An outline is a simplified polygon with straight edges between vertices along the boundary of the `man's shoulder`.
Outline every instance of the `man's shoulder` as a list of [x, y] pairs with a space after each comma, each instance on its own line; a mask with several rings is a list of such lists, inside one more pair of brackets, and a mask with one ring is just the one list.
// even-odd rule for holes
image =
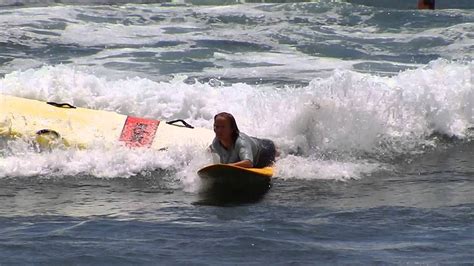
[[214, 138], [210, 146], [212, 149], [217, 150], [220, 148], [220, 144], [218, 140], [216, 139], [218, 138]]
[[246, 144], [250, 143], [252, 141], [250, 136], [247, 135], [247, 134], [240, 132], [238, 137], [235, 143], [236, 146], [244, 146]]

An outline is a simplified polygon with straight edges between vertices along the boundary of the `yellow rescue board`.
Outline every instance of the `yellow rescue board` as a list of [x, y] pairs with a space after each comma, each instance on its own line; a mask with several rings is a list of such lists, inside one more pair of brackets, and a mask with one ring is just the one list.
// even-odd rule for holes
[[113, 112], [75, 107], [69, 104], [49, 103], [7, 95], [0, 95], [0, 136], [7, 137], [36, 137], [39, 133], [52, 131], [58, 134], [67, 144], [78, 147], [87, 147], [97, 144], [111, 144], [120, 142], [132, 147], [144, 147], [154, 149], [161, 149], [182, 144], [208, 146], [212, 141], [214, 134], [212, 130], [201, 128], [190, 128], [182, 126], [170, 125], [163, 121], [127, 116]]
[[226, 180], [231, 179], [245, 181], [254, 179], [257, 180], [265, 181], [265, 180], [269, 181], [273, 175], [273, 167], [255, 168], [246, 168], [224, 164], [213, 164], [215, 165], [210, 165], [203, 168], [198, 171], [198, 175], [203, 179], [213, 179]]

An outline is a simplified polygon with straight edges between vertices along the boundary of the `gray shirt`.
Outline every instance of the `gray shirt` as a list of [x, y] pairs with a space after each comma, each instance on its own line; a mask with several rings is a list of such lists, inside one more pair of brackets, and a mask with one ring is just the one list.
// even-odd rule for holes
[[224, 146], [223, 147], [217, 138], [215, 138], [210, 146], [211, 151], [218, 154], [220, 158], [220, 163], [233, 163], [238, 162], [243, 160], [247, 160], [251, 161], [253, 165], [257, 165], [260, 151], [259, 139], [251, 137], [243, 133], [239, 133], [239, 136], [236, 141], [233, 147], [227, 150]]

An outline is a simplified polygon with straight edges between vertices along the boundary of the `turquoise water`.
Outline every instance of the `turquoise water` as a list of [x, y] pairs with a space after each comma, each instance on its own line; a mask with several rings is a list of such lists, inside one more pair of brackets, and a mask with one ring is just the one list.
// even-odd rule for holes
[[164, 120], [184, 119], [194, 125], [212, 129], [212, 115], [222, 111], [233, 112], [242, 131], [251, 135], [273, 139], [281, 151], [271, 189], [259, 198], [224, 202], [204, 195], [196, 171], [211, 160], [201, 147], [185, 142], [162, 152], [98, 147], [87, 150], [56, 150], [50, 153], [37, 153], [22, 141], [0, 141], [0, 264], [393, 264], [473, 264], [474, 151], [473, 138], [474, 116], [473, 64], [474, 50], [474, 12], [467, 7], [419, 11], [403, 5], [387, 7], [359, 1], [317, 1], [310, 3], [265, 3], [222, 5], [187, 2], [107, 5], [79, 4], [56, 4], [43, 1], [0, 8], [0, 92], [26, 98], [70, 103], [78, 106]]

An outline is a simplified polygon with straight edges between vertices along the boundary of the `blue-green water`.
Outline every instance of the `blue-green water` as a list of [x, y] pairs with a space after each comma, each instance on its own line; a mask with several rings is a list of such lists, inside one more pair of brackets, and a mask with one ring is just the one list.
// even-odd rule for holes
[[472, 264], [474, 260], [474, 147], [473, 143], [474, 111], [474, 11], [467, 7], [418, 11], [404, 4], [385, 7], [375, 4], [359, 5], [360, 1], [317, 1], [310, 3], [265, 3], [221, 5], [182, 1], [171, 3], [103, 5], [67, 4], [55, 5], [46, 1], [18, 6], [6, 1], [0, 11], [0, 93], [34, 99], [67, 102], [78, 106], [164, 120], [182, 118], [196, 126], [212, 128], [212, 116], [221, 111], [233, 112], [242, 131], [251, 135], [273, 139], [281, 151], [271, 189], [259, 199], [225, 202], [203, 195], [196, 171], [210, 160], [207, 153], [191, 143], [180, 144], [165, 151], [93, 148], [86, 150], [57, 150], [38, 154], [23, 142], [0, 142], [0, 264], [341, 264]]

